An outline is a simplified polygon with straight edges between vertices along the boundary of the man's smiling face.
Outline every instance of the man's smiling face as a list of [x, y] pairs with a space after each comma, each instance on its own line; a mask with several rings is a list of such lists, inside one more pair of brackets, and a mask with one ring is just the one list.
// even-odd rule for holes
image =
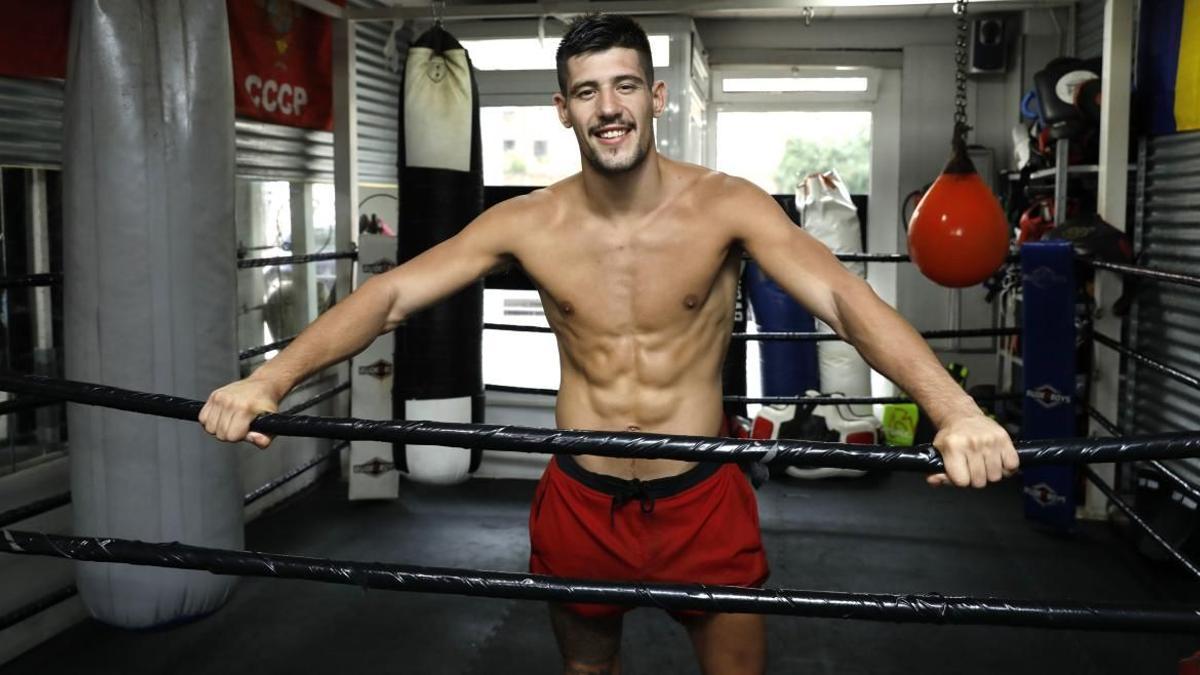
[[606, 174], [616, 174], [631, 170], [645, 159], [653, 142], [652, 120], [661, 113], [665, 102], [665, 83], [648, 83], [639, 53], [632, 49], [617, 47], [573, 56], [567, 62], [566, 94], [555, 94], [554, 100], [562, 123], [574, 130], [582, 155], [596, 171]]

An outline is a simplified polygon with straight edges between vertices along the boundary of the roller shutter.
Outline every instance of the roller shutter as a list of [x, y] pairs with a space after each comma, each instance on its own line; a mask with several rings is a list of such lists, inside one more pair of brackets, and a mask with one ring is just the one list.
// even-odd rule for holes
[[0, 164], [22, 166], [38, 166], [58, 169], [61, 165], [62, 124], [64, 85], [62, 80], [0, 78]]
[[[1200, 267], [1200, 180], [1200, 132], [1148, 138], [1143, 146], [1138, 189], [1137, 234], [1142, 257], [1138, 263], [1154, 268], [1196, 274]], [[1200, 291], [1192, 287], [1160, 282], [1141, 282], [1128, 330], [1128, 339], [1136, 350], [1190, 374], [1200, 376]], [[1121, 423], [1128, 434], [1145, 434], [1196, 429], [1200, 416], [1200, 391], [1148, 369], [1127, 363]], [[1175, 461], [1174, 465], [1194, 483], [1200, 485], [1200, 459]]]

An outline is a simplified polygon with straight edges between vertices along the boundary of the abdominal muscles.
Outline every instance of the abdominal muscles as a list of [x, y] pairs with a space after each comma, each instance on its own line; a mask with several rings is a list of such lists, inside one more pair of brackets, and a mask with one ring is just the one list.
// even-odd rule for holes
[[721, 369], [730, 337], [736, 273], [722, 271], [704, 297], [697, 293], [674, 293], [672, 299], [629, 315], [647, 317], [642, 321], [613, 319], [614, 312], [598, 312], [592, 317], [580, 301], [571, 304], [569, 312], [562, 311], [564, 303], [556, 303], [557, 311], [548, 312], [558, 335], [562, 377], [557, 406], [557, 424], [565, 428], [710, 436], [718, 434], [722, 424]]

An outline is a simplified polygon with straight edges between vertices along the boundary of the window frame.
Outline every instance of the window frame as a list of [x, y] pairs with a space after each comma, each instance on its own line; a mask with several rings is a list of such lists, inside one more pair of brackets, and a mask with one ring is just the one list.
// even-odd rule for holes
[[[821, 66], [740, 66], [715, 68], [712, 73], [710, 98], [713, 105], [772, 105], [789, 106], [866, 104], [869, 108], [877, 100], [880, 78], [879, 69], [854, 66], [835, 67]], [[834, 79], [845, 78], [866, 78], [867, 84], [866, 91], [810, 92], [724, 92], [724, 82], [728, 79], [757, 78], [793, 78], [797, 77]]]

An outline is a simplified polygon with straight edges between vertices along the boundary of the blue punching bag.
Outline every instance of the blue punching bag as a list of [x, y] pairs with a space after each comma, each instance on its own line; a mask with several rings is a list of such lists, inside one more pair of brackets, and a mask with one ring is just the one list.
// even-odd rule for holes
[[[438, 24], [413, 41], [407, 55], [399, 112], [399, 153], [400, 198], [397, 261], [403, 263], [455, 235], [483, 211], [483, 189], [478, 92], [468, 54], [458, 41]], [[482, 421], [483, 388], [481, 363], [483, 286], [481, 280], [440, 303], [409, 318], [395, 333], [394, 414], [399, 419], [470, 423]], [[439, 484], [456, 483], [466, 479], [479, 462], [479, 451], [412, 445], [395, 447], [396, 464], [411, 480]]]
[[[761, 341], [759, 345], [763, 396], [804, 396], [808, 390], [820, 390], [816, 342], [790, 340], [786, 341]], [[750, 263], [747, 268], [746, 283], [754, 316], [760, 331], [814, 331], [814, 320], [811, 314], [766, 275], [756, 263]]]

